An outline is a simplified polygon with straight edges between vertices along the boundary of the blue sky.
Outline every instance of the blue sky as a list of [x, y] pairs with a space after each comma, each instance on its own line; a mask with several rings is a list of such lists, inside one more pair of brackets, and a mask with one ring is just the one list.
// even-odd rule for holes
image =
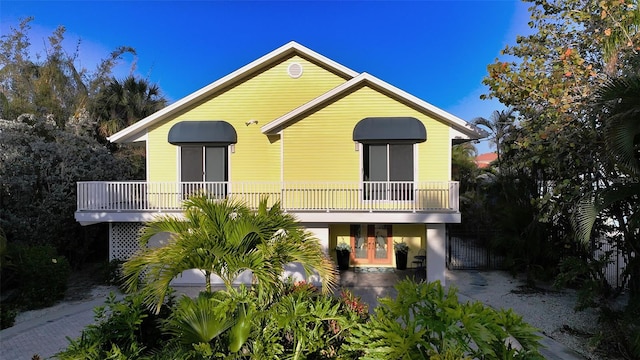
[[[486, 73], [486, 66], [493, 62], [505, 45], [515, 43], [516, 35], [526, 33], [528, 17], [527, 4], [518, 1], [476, 0], [454, 1], [137, 1], [27, 1], [1, 0], [0, 5], [0, 32], [7, 35], [10, 26], [17, 27], [20, 18], [33, 16], [31, 39], [34, 52], [42, 52], [46, 38], [59, 24], [66, 27], [67, 48], [73, 51], [79, 38], [81, 65], [93, 70], [98, 60], [107, 57], [110, 51], [121, 45], [131, 46], [137, 50], [136, 73], [160, 85], [165, 96], [171, 101], [177, 100], [293, 40], [358, 72], [367, 72], [467, 121], [480, 116], [489, 117], [492, 111], [503, 108], [497, 101], [481, 101], [478, 96], [487, 92], [481, 82]], [[130, 56], [117, 68], [117, 76], [126, 77], [134, 59]], [[489, 151], [489, 146], [484, 142], [477, 146], [480, 152]]]

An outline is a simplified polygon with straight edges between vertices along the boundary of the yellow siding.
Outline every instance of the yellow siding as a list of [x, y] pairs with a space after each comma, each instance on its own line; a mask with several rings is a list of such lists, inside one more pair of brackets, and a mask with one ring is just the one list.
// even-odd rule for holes
[[335, 249], [337, 244], [343, 242], [349, 244], [350, 242], [350, 224], [335, 224], [329, 226], [329, 246], [328, 250], [330, 255], [334, 261], [337, 261]]
[[[261, 133], [260, 127], [282, 115], [320, 95], [344, 82], [342, 78], [302, 58], [295, 56], [265, 70], [259, 74], [244, 81], [236, 86], [213, 95], [207, 99], [185, 110], [176, 116], [155, 126], [150, 129], [147, 142], [148, 152], [147, 164], [149, 181], [176, 181], [178, 177], [177, 160], [177, 147], [168, 143], [167, 138], [170, 128], [178, 122], [188, 120], [225, 120], [237, 130], [238, 138], [234, 153], [230, 155], [230, 181], [281, 181], [280, 164], [280, 141], [278, 137], [268, 137]], [[304, 71], [302, 76], [297, 79], [290, 78], [287, 73], [287, 68], [292, 61], [302, 64]], [[257, 120], [259, 124], [247, 126], [244, 124], [250, 120]]]
[[427, 142], [418, 144], [417, 157], [418, 161], [416, 181], [450, 181], [449, 134], [449, 126], [407, 106], [369, 87], [363, 87], [314, 113], [286, 127], [284, 131], [284, 181], [359, 181], [361, 170], [360, 159], [361, 153], [356, 151], [352, 137], [353, 130], [358, 121], [367, 117], [415, 117], [424, 123], [427, 131]]
[[392, 233], [394, 242], [403, 242], [403, 241], [409, 245], [408, 262], [408, 266], [412, 266], [411, 262], [418, 253], [421, 248], [426, 248], [426, 239], [425, 241], [426, 229], [425, 224], [399, 224], [392, 226]]

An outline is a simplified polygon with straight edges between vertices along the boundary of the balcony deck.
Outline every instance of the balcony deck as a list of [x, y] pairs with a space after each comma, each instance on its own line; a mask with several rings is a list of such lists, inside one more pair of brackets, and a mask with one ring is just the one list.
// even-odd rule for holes
[[284, 211], [293, 213], [297, 215], [306, 214], [305, 219], [314, 222], [329, 218], [325, 214], [333, 214], [336, 219], [343, 213], [384, 214], [418, 214], [421, 221], [427, 221], [424, 214], [445, 214], [445, 218], [453, 220], [445, 222], [459, 222], [459, 199], [458, 182], [248, 182], [156, 182], [134, 181], [108, 181], [104, 182], [78, 182], [77, 187], [77, 205], [76, 218], [79, 222], [88, 223], [106, 221], [117, 221], [128, 218], [132, 221], [146, 221], [158, 214], [181, 214], [183, 201], [193, 194], [204, 193], [214, 199], [230, 198], [244, 202], [251, 208], [256, 208], [263, 197], [267, 197], [270, 204], [279, 202]]

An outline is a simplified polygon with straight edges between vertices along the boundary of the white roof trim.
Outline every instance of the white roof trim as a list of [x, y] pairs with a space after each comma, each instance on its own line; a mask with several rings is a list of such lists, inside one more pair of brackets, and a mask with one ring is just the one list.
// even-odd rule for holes
[[319, 105], [364, 82], [365, 82], [391, 93], [413, 104], [424, 111], [430, 113], [452, 125], [458, 132], [467, 136], [472, 139], [478, 139], [486, 137], [487, 133], [478, 127], [463, 120], [431, 104], [385, 82], [367, 73], [363, 73], [303, 105], [284, 115], [268, 123], [261, 128], [263, 133], [270, 133], [283, 127], [286, 123], [305, 112], [310, 111]]
[[107, 138], [110, 142], [117, 143], [123, 143], [132, 141], [135, 139], [141, 139], [138, 133], [155, 123], [178, 111], [189, 104], [197, 101], [203, 98], [234, 81], [269, 63], [273, 60], [290, 53], [298, 53], [314, 60], [346, 77], [356, 77], [358, 73], [297, 43], [292, 41], [233, 72], [183, 98]]

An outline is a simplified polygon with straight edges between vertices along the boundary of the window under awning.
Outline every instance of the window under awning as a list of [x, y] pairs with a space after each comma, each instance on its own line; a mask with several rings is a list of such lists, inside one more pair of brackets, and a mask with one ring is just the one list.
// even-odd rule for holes
[[380, 143], [391, 142], [417, 143], [426, 141], [426, 129], [423, 123], [417, 119], [412, 117], [369, 117], [359, 121], [354, 128], [353, 133], [353, 140], [362, 143]]
[[213, 121], [182, 121], [172, 126], [168, 135], [168, 142], [175, 145], [190, 144], [212, 144], [227, 145], [237, 143], [237, 133], [232, 125], [225, 121], [219, 120]]

